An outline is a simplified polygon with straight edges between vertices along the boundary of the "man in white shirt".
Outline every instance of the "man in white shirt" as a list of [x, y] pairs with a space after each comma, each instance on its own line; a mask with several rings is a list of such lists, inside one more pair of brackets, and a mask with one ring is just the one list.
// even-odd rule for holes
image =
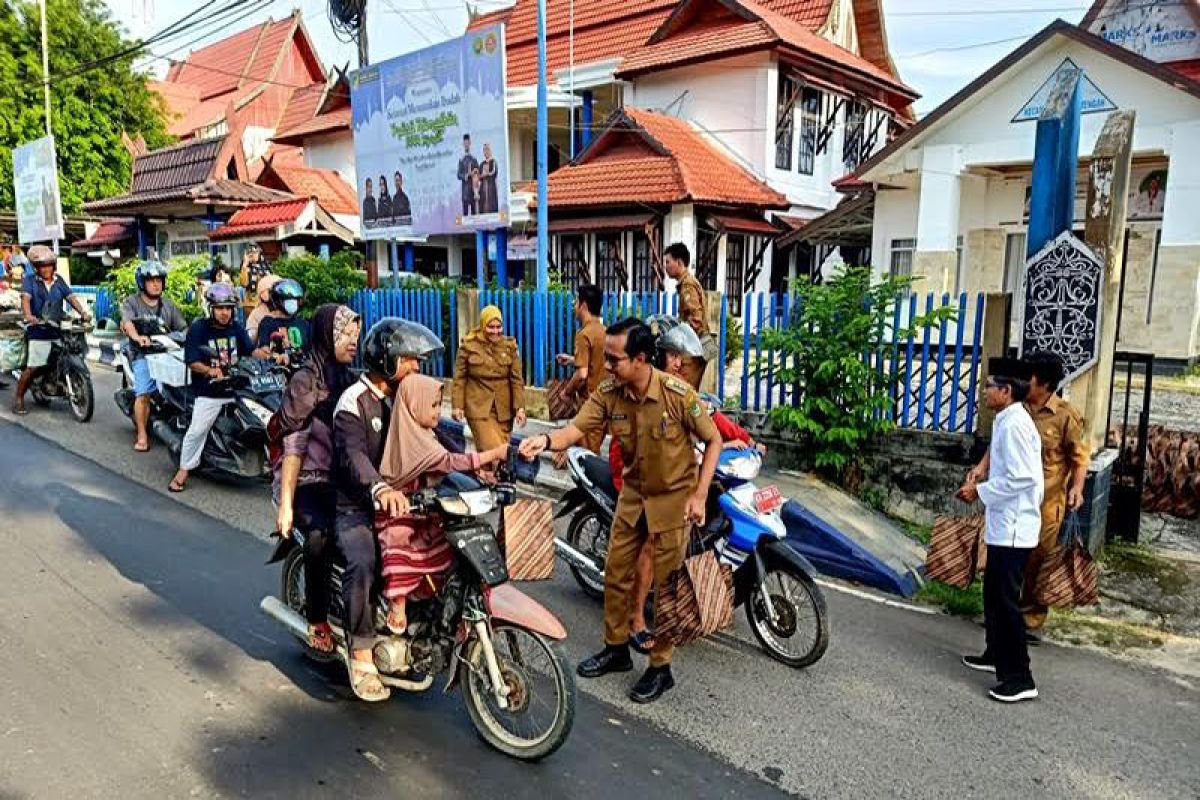
[[1016, 359], [990, 359], [984, 400], [989, 408], [997, 412], [989, 452], [989, 473], [986, 481], [977, 484], [972, 474], [958, 494], [966, 502], [982, 501], [985, 507], [985, 538], [988, 553], [984, 579], [986, 648], [982, 656], [964, 656], [963, 663], [969, 668], [995, 674], [999, 684], [988, 692], [993, 700], [1010, 703], [1037, 698], [1038, 691], [1032, 677], [1020, 600], [1026, 564], [1039, 539], [1044, 484], [1040, 434], [1022, 403], [1029, 391], [1030, 367]]

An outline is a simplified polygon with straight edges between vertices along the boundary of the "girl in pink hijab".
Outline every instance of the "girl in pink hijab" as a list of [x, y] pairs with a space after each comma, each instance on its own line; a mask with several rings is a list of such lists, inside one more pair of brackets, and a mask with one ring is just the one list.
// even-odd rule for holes
[[[392, 488], [408, 494], [427, 487], [451, 472], [474, 471], [507, 457], [507, 443], [480, 453], [455, 454], [448, 451], [439, 443], [434, 433], [441, 414], [443, 387], [439, 381], [421, 374], [411, 374], [399, 383], [380, 472]], [[380, 539], [385, 597], [389, 603], [388, 626], [394, 633], [401, 633], [407, 628], [406, 601], [410, 595], [428, 594], [433, 588], [433, 580], [446, 572], [453, 563], [453, 555], [437, 518], [407, 514], [391, 518], [376, 516], [376, 529]]]

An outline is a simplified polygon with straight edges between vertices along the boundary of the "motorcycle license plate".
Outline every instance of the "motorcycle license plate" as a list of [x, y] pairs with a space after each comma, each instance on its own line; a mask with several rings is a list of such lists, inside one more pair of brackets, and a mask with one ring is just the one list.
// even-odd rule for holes
[[754, 505], [757, 512], [765, 514], [772, 513], [779, 509], [784, 503], [784, 499], [777, 487], [773, 486], [769, 486], [754, 493]]
[[281, 377], [275, 374], [269, 374], [267, 375], [259, 375], [254, 377], [251, 382], [253, 391], [270, 391], [282, 388], [283, 384]]

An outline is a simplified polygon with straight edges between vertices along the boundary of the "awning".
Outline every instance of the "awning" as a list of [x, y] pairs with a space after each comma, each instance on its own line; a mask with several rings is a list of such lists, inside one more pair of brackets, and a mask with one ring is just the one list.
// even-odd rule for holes
[[340, 239], [348, 244], [353, 244], [354, 234], [324, 210], [314, 198], [251, 205], [234, 213], [227, 223], [209, 234], [210, 241], [231, 242], [264, 240], [282, 241], [298, 236], [326, 236]]
[[757, 218], [751, 218], [720, 214], [709, 214], [707, 218], [725, 230], [733, 232], [775, 236], [783, 233], [780, 229], [765, 219]]
[[801, 242], [826, 244], [869, 245], [872, 239], [875, 194], [871, 190], [857, 195], [848, 197], [832, 210], [811, 220], [803, 226], [782, 236], [777, 242], [778, 246], [785, 247]]
[[106, 220], [101, 223], [90, 237], [76, 240], [71, 246], [74, 250], [85, 251], [110, 249], [124, 242], [136, 239], [137, 234], [136, 223], [132, 220]]
[[575, 219], [552, 219], [549, 223], [549, 233], [581, 233], [628, 230], [632, 229], [641, 230], [648, 223], [656, 219], [656, 215], [651, 213], [624, 215]]

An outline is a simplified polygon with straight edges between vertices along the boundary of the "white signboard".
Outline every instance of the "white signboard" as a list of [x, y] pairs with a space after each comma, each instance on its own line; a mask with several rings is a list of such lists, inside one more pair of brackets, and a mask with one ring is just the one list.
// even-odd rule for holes
[[[1067, 58], [1055, 70], [1016, 114], [1010, 122], [1037, 121], [1041, 114], [1058, 79], [1058, 75], [1063, 71], [1080, 69], [1071, 59]], [[1082, 79], [1081, 114], [1106, 112], [1118, 109], [1117, 107], [1084, 72]]]
[[19, 241], [23, 244], [52, 241], [63, 238], [63, 223], [53, 136], [47, 136], [16, 148], [12, 152], [13, 159], [14, 189]]
[[1148, 0], [1109, 0], [1089, 26], [1088, 31], [1114, 44], [1160, 63], [1200, 58], [1200, 34], [1193, 0], [1162, 0], [1155, 2]]

